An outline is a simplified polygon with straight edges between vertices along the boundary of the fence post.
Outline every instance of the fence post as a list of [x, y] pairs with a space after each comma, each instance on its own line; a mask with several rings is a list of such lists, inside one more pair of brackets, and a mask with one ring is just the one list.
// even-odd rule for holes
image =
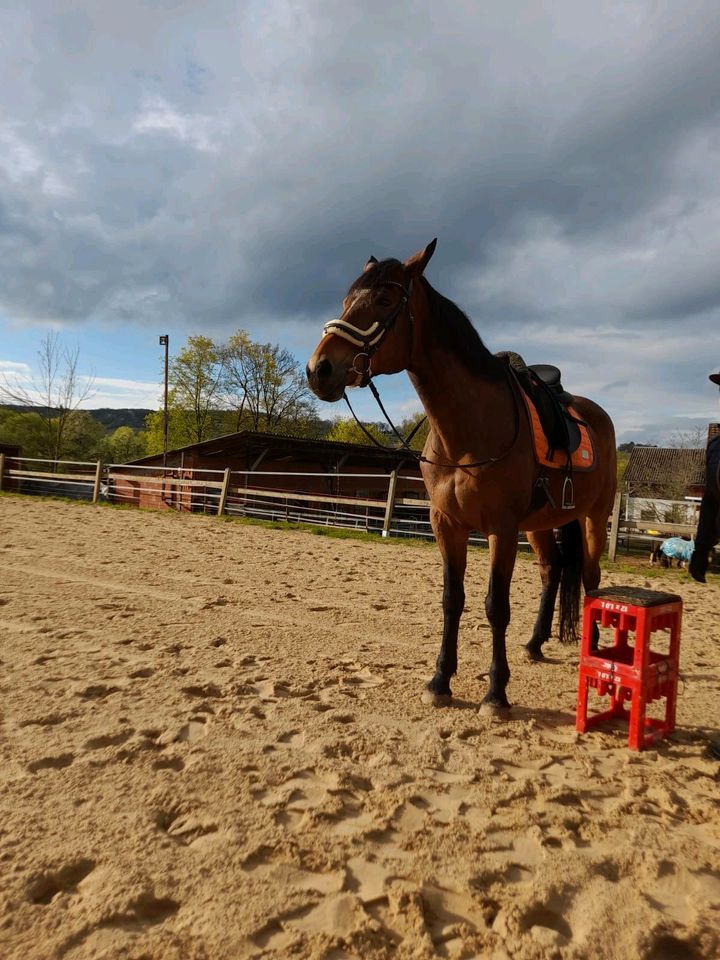
[[97, 503], [99, 498], [102, 472], [102, 462], [98, 460], [96, 464], [96, 471], [93, 489], [92, 502]]
[[395, 503], [397, 480], [397, 468], [392, 471], [390, 475], [388, 494], [382, 532], [382, 537], [388, 537]]
[[0, 452], [0, 492], [3, 488], [3, 478], [5, 463], [5, 454]]
[[226, 504], [230, 480], [230, 467], [224, 469], [224, 475], [218, 506], [217, 515], [220, 516], [224, 515]]
[[622, 495], [622, 489], [618, 489], [616, 493], [611, 518], [611, 527], [609, 541], [608, 558], [611, 562], [615, 561], [616, 557], [619, 533], [619, 524]]

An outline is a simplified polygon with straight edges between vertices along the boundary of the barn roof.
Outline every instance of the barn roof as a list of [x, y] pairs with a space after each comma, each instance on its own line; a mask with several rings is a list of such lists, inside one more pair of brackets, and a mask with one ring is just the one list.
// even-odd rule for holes
[[689, 486], [703, 486], [705, 481], [705, 449], [695, 449], [648, 447], [637, 447], [632, 448], [624, 476], [625, 482], [663, 485], [682, 479]]
[[[239, 453], [262, 446], [269, 448], [275, 457], [282, 456], [321, 456], [350, 454], [354, 459], [396, 463], [404, 454], [399, 450], [378, 448], [371, 445], [297, 437], [245, 430], [167, 451], [169, 456], [192, 452], [200, 454], [204, 457], [218, 457]], [[161, 452], [132, 462], [139, 465], [151, 465], [163, 460]]]

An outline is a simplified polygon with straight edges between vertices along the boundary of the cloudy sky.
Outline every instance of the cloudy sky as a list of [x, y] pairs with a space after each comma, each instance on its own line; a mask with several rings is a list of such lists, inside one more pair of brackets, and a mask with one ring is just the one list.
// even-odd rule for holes
[[[395, 0], [124, 1], [0, 0], [0, 368], [21, 379], [34, 367], [39, 340], [49, 328], [80, 349], [80, 367], [97, 378], [88, 406], [157, 406], [160, 363], [157, 335], [168, 332], [173, 348], [198, 331], [222, 337], [243, 326], [254, 338], [282, 342], [304, 362], [368, 255], [406, 257], [437, 235], [440, 241], [427, 278], [468, 313], [491, 350], [516, 349], [529, 361], [560, 364], [567, 388], [597, 399], [614, 416], [619, 440], [660, 441], [720, 416], [709, 373], [720, 368], [720, 3], [695, 0]], [[419, 407], [405, 375], [379, 381], [395, 415]], [[375, 420], [371, 402], [362, 395], [359, 411]]]

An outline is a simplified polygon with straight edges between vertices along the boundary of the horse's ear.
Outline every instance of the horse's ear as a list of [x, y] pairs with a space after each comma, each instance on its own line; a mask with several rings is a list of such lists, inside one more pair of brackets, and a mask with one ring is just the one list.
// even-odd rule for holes
[[413, 255], [406, 261], [405, 266], [410, 269], [413, 276], [421, 276], [430, 260], [435, 250], [437, 243], [437, 238], [434, 238], [423, 250], [419, 251]]
[[372, 266], [379, 262], [375, 257], [371, 255], [365, 265], [363, 272], [367, 272]]

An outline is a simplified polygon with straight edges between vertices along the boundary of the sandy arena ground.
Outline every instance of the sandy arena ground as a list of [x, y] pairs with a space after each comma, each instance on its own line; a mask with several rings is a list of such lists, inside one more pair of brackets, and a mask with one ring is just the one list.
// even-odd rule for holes
[[490, 657], [483, 608], [488, 554], [471, 551], [454, 707], [437, 711], [419, 701], [437, 652], [441, 619], [439, 554], [431, 547], [340, 540], [193, 517], [3, 497], [0, 506], [0, 958], [139, 960], [236, 960], [247, 957], [346, 958], [635, 958], [677, 960], [720, 957], [720, 764], [706, 754], [706, 736], [719, 728], [720, 587], [673, 578], [645, 583], [644, 577], [616, 574], [605, 580], [678, 590], [685, 602], [679, 729], [673, 739], [641, 755], [629, 752], [622, 729], [577, 736], [574, 731], [577, 651], [552, 643], [547, 664], [528, 663], [521, 654], [536, 610], [539, 583], [534, 563], [519, 560], [513, 585], [513, 620], [509, 631], [512, 719], [504, 722], [477, 714]]

